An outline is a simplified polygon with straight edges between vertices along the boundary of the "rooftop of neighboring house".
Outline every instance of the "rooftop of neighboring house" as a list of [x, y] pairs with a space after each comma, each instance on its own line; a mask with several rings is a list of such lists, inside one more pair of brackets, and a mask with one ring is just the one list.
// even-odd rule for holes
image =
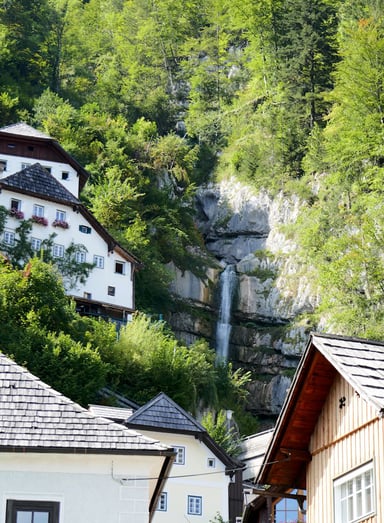
[[310, 439], [333, 382], [338, 374], [354, 389], [355, 393], [375, 410], [378, 418], [384, 416], [384, 343], [356, 338], [312, 333], [302, 357], [276, 425], [274, 435], [265, 456], [265, 462], [257, 479], [258, 484], [283, 484], [298, 488], [305, 488], [305, 464], [310, 458], [308, 448]]
[[172, 449], [159, 443], [159, 441], [142, 435], [137, 431], [124, 427], [105, 418], [96, 416], [53, 389], [28, 371], [0, 353], [0, 394], [2, 400], [0, 404], [0, 451], [29, 452], [62, 452], [73, 453], [85, 450], [89, 453], [140, 454], [173, 455]]
[[[121, 421], [127, 426], [142, 431], [179, 433], [190, 435], [204, 442], [207, 447], [218, 457], [226, 467], [229, 472], [243, 467], [240, 461], [229, 456], [209, 435], [204, 427], [195, 419], [181, 407], [164, 393], [161, 392], [155, 397], [147, 403], [133, 412], [133, 414], [131, 409], [120, 409], [116, 410], [116, 407], [100, 406], [90, 405], [90, 411], [95, 413], [103, 411], [103, 415], [111, 419], [117, 419], [116, 416], [121, 416]], [[127, 413], [124, 421], [124, 410]]]

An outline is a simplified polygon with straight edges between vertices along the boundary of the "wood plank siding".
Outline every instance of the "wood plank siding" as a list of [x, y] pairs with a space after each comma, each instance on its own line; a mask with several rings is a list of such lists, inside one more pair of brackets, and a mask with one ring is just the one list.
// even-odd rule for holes
[[312, 458], [307, 469], [307, 502], [308, 508], [307, 519], [308, 523], [333, 521], [334, 506], [333, 491], [333, 481], [340, 476], [373, 459], [376, 490], [376, 515], [362, 520], [366, 523], [384, 523], [383, 513], [384, 508], [380, 493], [381, 487], [384, 483], [384, 444], [383, 419], [378, 417], [377, 410], [367, 403], [343, 377], [337, 375], [329, 393], [311, 438], [309, 448]]

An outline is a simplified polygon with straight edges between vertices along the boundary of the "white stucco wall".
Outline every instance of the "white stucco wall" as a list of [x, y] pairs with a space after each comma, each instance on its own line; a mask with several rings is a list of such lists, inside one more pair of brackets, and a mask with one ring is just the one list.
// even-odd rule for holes
[[[116, 252], [108, 252], [108, 246], [102, 237], [91, 227], [91, 234], [79, 232], [79, 225], [90, 226], [80, 213], [73, 211], [72, 206], [59, 205], [39, 198], [11, 192], [4, 189], [0, 194], [0, 204], [9, 209], [10, 207], [11, 199], [17, 199], [21, 201], [21, 210], [24, 214], [24, 220], [32, 217], [34, 204], [44, 206], [44, 216], [48, 221], [48, 226], [33, 223], [31, 237], [43, 240], [47, 238], [53, 233], [57, 234], [54, 243], [68, 247], [72, 242], [82, 244], [87, 248], [88, 252], [86, 258], [87, 262], [93, 263], [94, 255], [103, 256], [104, 260], [104, 268], [94, 268], [85, 284], [80, 284], [74, 289], [66, 289], [69, 294], [83, 299], [85, 292], [90, 293], [92, 300], [129, 309], [133, 309], [133, 285], [132, 264], [124, 259]], [[62, 210], [66, 212], [66, 220], [69, 225], [68, 229], [52, 226], [52, 222], [55, 220], [56, 210]], [[15, 218], [9, 216], [5, 230], [14, 232], [21, 222]], [[124, 262], [124, 274], [115, 273], [115, 261]], [[108, 295], [108, 286], [115, 287], [115, 296]]]
[[13, 453], [0, 453], [0, 521], [5, 521], [5, 515], [7, 498], [30, 501], [58, 501], [60, 505], [60, 523], [147, 523], [149, 516], [149, 504], [155, 483], [148, 478], [158, 477], [164, 458], [153, 456], [119, 456]]
[[[224, 521], [228, 521], [228, 486], [230, 479], [225, 473], [225, 467], [211, 451], [203, 443], [191, 436], [180, 434], [172, 434], [161, 432], [139, 430], [145, 436], [161, 440], [162, 444], [173, 446], [185, 446], [185, 465], [173, 464], [170, 474], [163, 491], [167, 493], [167, 511], [156, 511], [153, 519], [153, 523], [179, 523], [183, 522], [210, 523], [219, 512]], [[188, 514], [187, 504], [189, 496], [202, 496], [202, 515], [197, 515]], [[213, 458], [215, 462], [215, 468], [208, 466], [208, 458]]]

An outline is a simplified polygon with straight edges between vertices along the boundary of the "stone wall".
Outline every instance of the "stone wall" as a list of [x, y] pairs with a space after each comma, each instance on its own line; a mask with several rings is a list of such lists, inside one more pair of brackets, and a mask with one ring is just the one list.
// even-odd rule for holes
[[254, 194], [249, 187], [234, 181], [228, 181], [202, 188], [196, 196], [197, 224], [204, 237], [206, 247], [217, 266], [208, 270], [207, 279], [203, 281], [190, 274], [175, 270], [175, 277], [172, 287], [176, 300], [184, 302], [184, 312], [177, 311], [170, 319], [173, 328], [183, 340], [190, 341], [203, 336], [215, 347], [215, 331], [219, 298], [217, 294], [217, 283], [220, 272], [228, 263], [235, 266], [239, 282], [233, 306], [233, 314], [230, 344], [230, 358], [235, 366], [251, 370], [253, 377], [250, 392], [249, 408], [258, 416], [273, 419], [278, 413], [307, 339], [310, 327], [308, 319], [318, 303], [317, 293], [306, 277], [307, 269], [302, 263], [297, 253], [297, 248], [284, 232], [286, 226], [295, 222], [300, 210], [300, 200], [295, 197], [286, 198], [282, 195], [272, 198], [265, 192]]

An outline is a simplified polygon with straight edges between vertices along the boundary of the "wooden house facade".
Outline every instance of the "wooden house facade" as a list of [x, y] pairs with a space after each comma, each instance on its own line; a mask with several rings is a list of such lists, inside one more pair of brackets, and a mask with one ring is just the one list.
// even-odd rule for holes
[[[350, 523], [356, 522], [373, 523], [384, 523], [383, 495], [384, 491], [384, 344], [367, 340], [312, 334], [304, 353], [276, 426], [273, 438], [265, 456], [263, 467], [257, 479], [255, 491], [259, 496], [245, 510], [243, 523], [260, 523], [276, 521], [273, 511], [274, 501], [293, 495], [302, 505], [305, 522]], [[306, 503], [303, 503], [304, 497], [296, 492], [306, 492]]]

